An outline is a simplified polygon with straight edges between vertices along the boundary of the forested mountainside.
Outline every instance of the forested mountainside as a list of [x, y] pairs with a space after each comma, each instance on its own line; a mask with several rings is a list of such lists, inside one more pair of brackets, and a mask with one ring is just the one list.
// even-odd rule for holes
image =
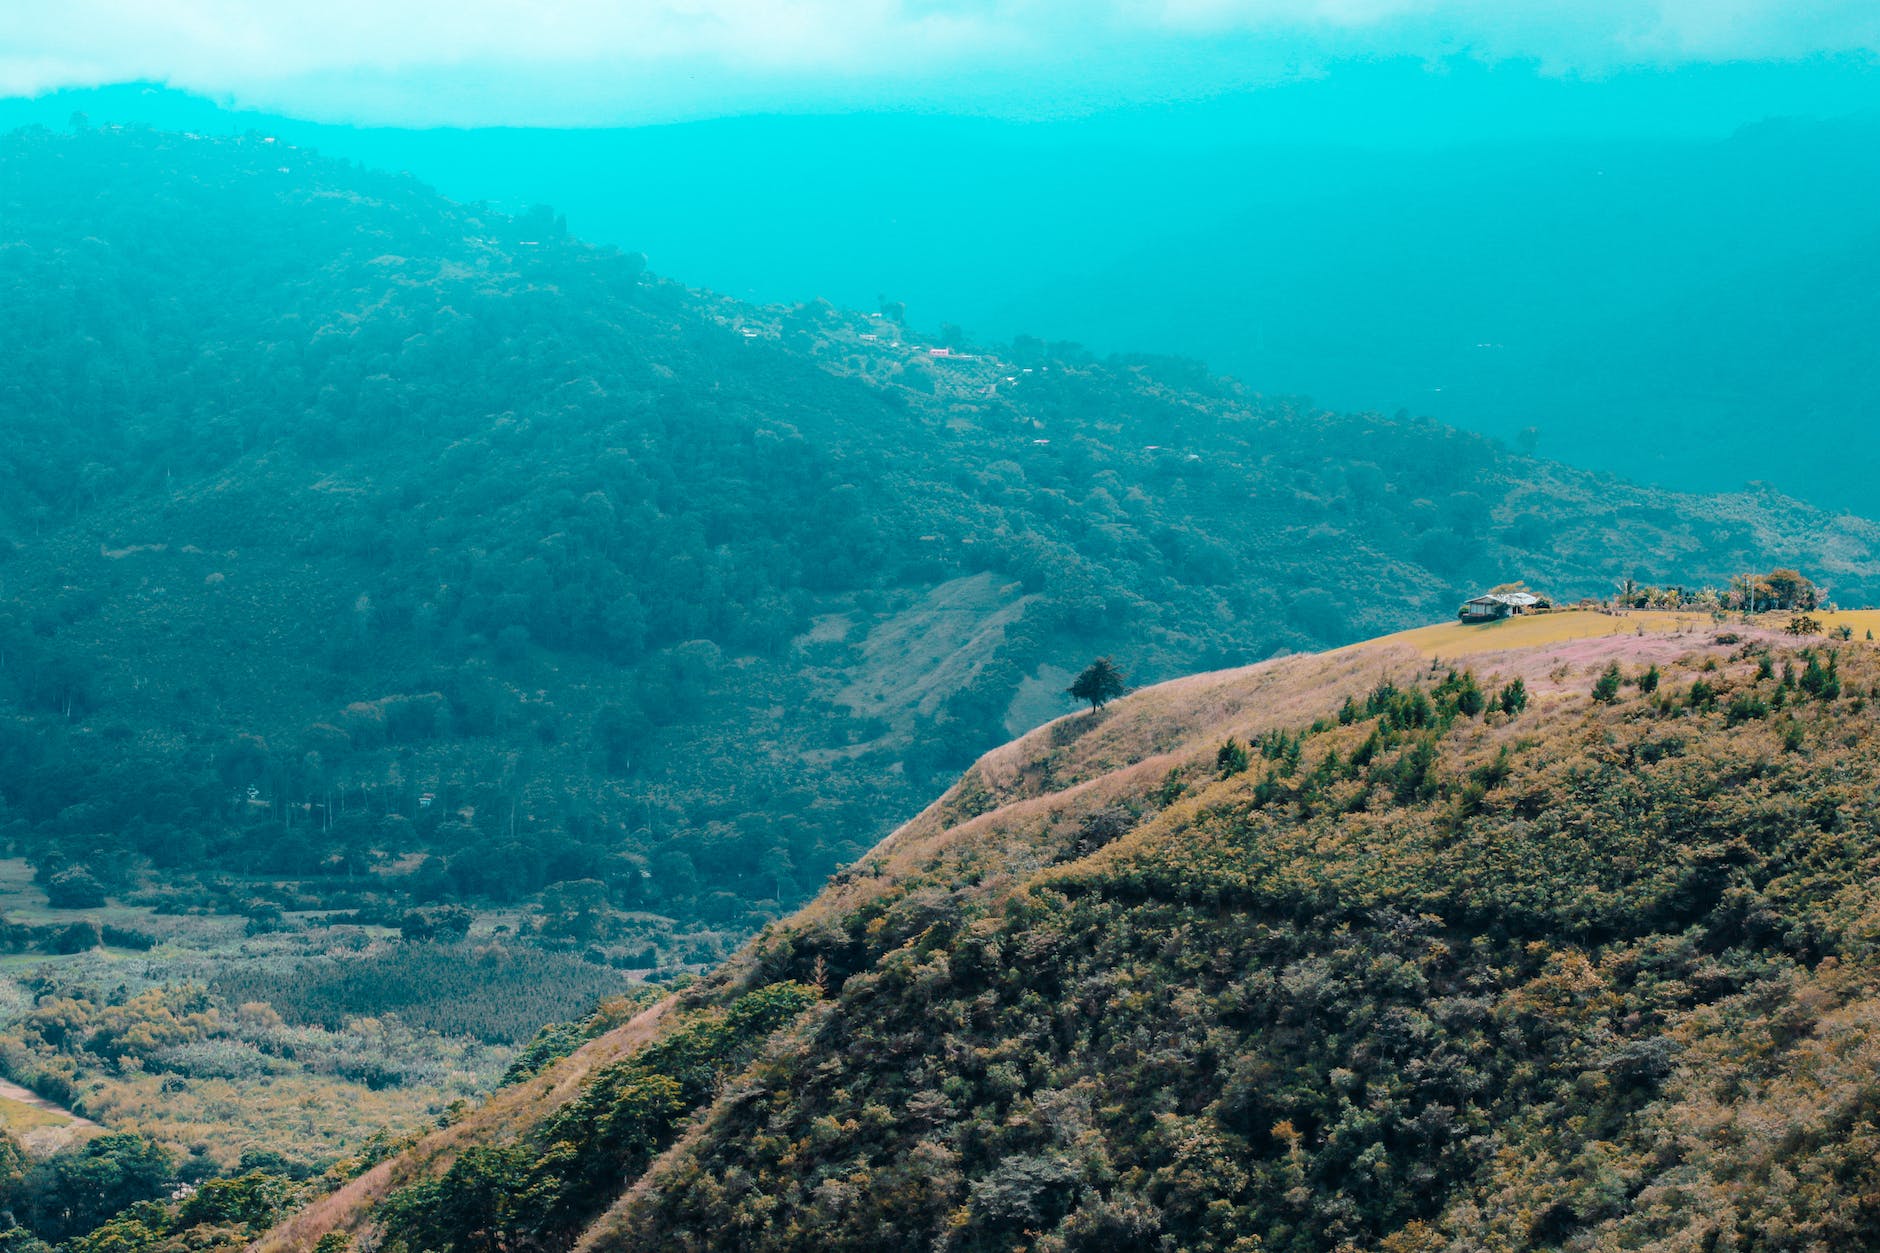
[[0, 827], [43, 879], [171, 910], [349, 911], [368, 922], [452, 900], [512, 902], [560, 882], [600, 895], [582, 937], [603, 960], [664, 962], [716, 952], [672, 946], [670, 924], [742, 934], [813, 888], [985, 747], [1063, 710], [1066, 669], [1108, 652], [1139, 682], [1348, 640], [1450, 613], [1459, 596], [1517, 574], [1562, 596], [1608, 590], [1612, 578], [1719, 580], [1753, 565], [1801, 563], [1845, 600], [1880, 588], [1880, 531], [1769, 495], [1694, 499], [1566, 470], [1426, 422], [1294, 410], [1181, 361], [1096, 360], [1030, 340], [993, 353], [946, 355], [944, 340], [823, 305], [752, 308], [645, 273], [640, 258], [571, 240], [550, 211], [509, 219], [257, 134], [234, 139], [114, 129], [16, 132], [0, 145], [0, 426]]
[[1880, 1242], [1880, 979], [1875, 884], [1880, 878], [1880, 657], [1870, 642], [1824, 643], [1687, 616], [1576, 640], [1571, 622], [1435, 628], [1349, 649], [1175, 681], [1051, 724], [981, 759], [952, 789], [794, 916], [767, 929], [721, 971], [627, 1022], [565, 1031], [545, 1053], [577, 1051], [347, 1183], [261, 1239], [257, 1250], [711, 1249], [1211, 1249], [1417, 1253], [1488, 1249], [1854, 1249]]
[[[1332, 408], [1413, 409], [1509, 441], [1533, 427], [1547, 457], [1686, 490], [1734, 490], [1755, 479], [1827, 508], [1880, 514], [1865, 463], [1820, 456], [1822, 447], [1871, 445], [1880, 358], [1867, 347], [1880, 332], [1880, 125], [1867, 87], [1860, 105], [1748, 108], [1692, 134], [1665, 136], [1640, 100], [1611, 132], [1598, 121], [1616, 84], [1537, 79], [1581, 103], [1558, 133], [1522, 133], [1523, 101], [1496, 100], [1495, 75], [1462, 57], [1433, 75], [1423, 63], [1369, 66], [1360, 77], [1410, 107], [1351, 116], [1352, 67], [1275, 92], [1022, 122], [916, 113], [734, 117], [671, 126], [429, 129], [335, 126], [230, 109], [176, 91], [135, 86], [0, 102], [0, 129], [34, 118], [62, 126], [70, 115], [226, 134], [254, 130], [425, 178], [451, 195], [521, 206], [549, 199], [584, 238], [646, 250], [661, 269], [744, 296], [873, 304], [886, 291], [929, 322], [947, 318], [992, 341], [1026, 330], [1115, 349], [1185, 352], [1269, 392], [1310, 394]], [[1652, 76], [1658, 97], [1703, 109], [1704, 77]], [[1417, 108], [1447, 96], [1446, 126]]]

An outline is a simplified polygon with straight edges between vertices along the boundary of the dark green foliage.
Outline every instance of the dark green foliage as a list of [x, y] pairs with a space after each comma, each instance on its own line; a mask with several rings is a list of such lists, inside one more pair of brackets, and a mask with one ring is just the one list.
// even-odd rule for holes
[[580, 1021], [545, 1025], [518, 1053], [501, 1080], [506, 1085], [532, 1077], [556, 1062], [570, 1055], [591, 1036]]
[[637, 1007], [652, 995], [643, 989], [637, 997], [614, 998], [602, 1003], [595, 1013], [580, 1021], [544, 1025], [517, 1054], [501, 1080], [505, 1086], [534, 1076], [574, 1052], [583, 1044], [625, 1021]]
[[56, 1153], [33, 1166], [27, 1176], [23, 1201], [33, 1232], [55, 1242], [90, 1231], [135, 1203], [164, 1197], [174, 1182], [178, 1161], [172, 1153], [136, 1134], [105, 1134]]
[[1486, 709], [1487, 700], [1472, 671], [1458, 671], [1451, 669], [1443, 680], [1432, 691], [1431, 696], [1445, 713], [1470, 718], [1478, 717]]
[[1841, 689], [1838, 668], [1838, 655], [1832, 651], [1827, 652], [1827, 663], [1823, 665], [1819, 651], [1811, 649], [1806, 652], [1806, 665], [1798, 681], [1800, 690], [1823, 701], [1838, 699]]
[[52, 875], [45, 883], [48, 902], [53, 908], [72, 909], [85, 909], [103, 907], [106, 903], [104, 888], [88, 870], [82, 867], [71, 867]]
[[1494, 757], [1488, 764], [1474, 767], [1470, 777], [1487, 789], [1491, 789], [1500, 785], [1511, 775], [1513, 768], [1513, 759], [1508, 745], [1502, 744]]
[[1660, 685], [1661, 677], [1658, 666], [1653, 662], [1637, 680], [1637, 685], [1640, 692], [1647, 695], [1655, 693]]
[[1726, 710], [1726, 720], [1731, 726], [1742, 722], [1766, 718], [1770, 711], [1768, 703], [1751, 692], [1742, 692], [1733, 697]]
[[1382, 726], [1374, 727], [1367, 736], [1353, 752], [1351, 756], [1351, 765], [1355, 768], [1361, 768], [1369, 765], [1374, 759], [1385, 743]]
[[62, 929], [46, 946], [49, 951], [56, 954], [71, 954], [85, 952], [101, 947], [104, 941], [103, 930], [98, 922], [92, 919], [82, 919]]
[[440, 941], [454, 944], [464, 939], [475, 919], [472, 912], [460, 906], [448, 906], [435, 910], [408, 910], [399, 921], [400, 936], [409, 941], [420, 942]]
[[1529, 698], [1525, 682], [1517, 676], [1504, 687], [1497, 698], [1497, 703], [1503, 712], [1511, 717], [1519, 714], [1526, 708]]
[[260, 1170], [253, 1170], [235, 1177], [205, 1181], [177, 1207], [176, 1226], [185, 1227], [207, 1224], [230, 1224], [263, 1231], [281, 1217], [301, 1195], [291, 1181], [278, 1174]]
[[262, 1001], [273, 1005], [289, 1022], [318, 1024], [332, 1029], [355, 1017], [393, 1013], [414, 1027], [502, 1042], [527, 1041], [545, 1021], [564, 1021], [625, 990], [626, 980], [617, 972], [585, 962], [576, 956], [521, 946], [412, 944], [366, 958], [316, 958], [285, 970], [233, 966], [219, 973], [211, 984], [217, 994], [232, 1003]]
[[[1877, 1003], [1865, 882], [1876, 866], [1869, 842], [1841, 832], [1880, 777], [1880, 733], [1843, 705], [1824, 710], [1833, 754], [1800, 742], [1771, 762], [1763, 726], [1700, 709], [1669, 724], [1583, 699], [1512, 743], [1458, 717], [1441, 727], [1339, 727], [1306, 737], [1301, 785], [1238, 773], [1215, 782], [1187, 824], [1154, 826], [967, 905], [965, 924], [936, 928], [906, 904], [967, 888], [947, 878], [884, 885], [885, 900], [800, 924], [863, 953], [813, 1035], [762, 1059], [609, 1223], [616, 1247], [722, 1248], [1256, 1248], [1286, 1253], [1365, 1249], [1637, 1247], [1711, 1223], [1750, 1244], [1782, 1214], [1829, 1247], [1866, 1247], [1865, 1197], [1879, 1181], [1868, 1127], [1825, 1111], [1868, 1108], [1877, 1090], [1860, 1019]], [[1324, 813], [1301, 803], [1322, 754], [1375, 739], [1366, 809]], [[1703, 681], [1739, 695], [1747, 666]]]
[[398, 1234], [403, 1246], [438, 1253], [501, 1253], [512, 1245], [516, 1233], [529, 1227], [540, 1214], [541, 1203], [527, 1177], [533, 1156], [518, 1146], [503, 1148], [475, 1144], [463, 1151], [439, 1180], [411, 1187], [385, 1201], [384, 1223]]
[[1594, 700], [1604, 703], [1611, 703], [1617, 699], [1623, 681], [1621, 672], [1616, 662], [1609, 664], [1601, 673], [1595, 682], [1591, 692]]
[[1106, 656], [1095, 660], [1079, 673], [1067, 690], [1067, 694], [1078, 700], [1090, 702], [1092, 712], [1099, 711], [1104, 704], [1121, 696], [1128, 690], [1125, 676]]
[[789, 1025], [820, 996], [814, 987], [779, 982], [742, 995], [722, 1011], [702, 1014], [628, 1059], [608, 1065], [589, 1077], [575, 1099], [555, 1112], [526, 1142], [503, 1146], [472, 1146], [440, 1176], [393, 1193], [380, 1212], [391, 1249], [416, 1253], [492, 1253], [520, 1246], [562, 1248], [612, 1199], [622, 1180], [635, 1178], [675, 1134], [686, 1112], [710, 1098], [728, 1073], [746, 1062], [773, 1034]]
[[1080, 852], [1090, 852], [1108, 845], [1124, 835], [1136, 825], [1139, 815], [1128, 806], [1117, 805], [1104, 807], [1089, 814], [1080, 822], [1077, 845]]
[[501, 1253], [512, 1246], [513, 1233], [528, 1227], [539, 1214], [540, 1200], [532, 1191], [527, 1177], [532, 1158], [524, 1148], [474, 1145], [463, 1151], [440, 1179], [395, 1194], [384, 1204], [384, 1221], [406, 1248], [441, 1253]]
[[1216, 755], [1216, 769], [1219, 776], [1224, 778], [1241, 772], [1247, 769], [1251, 761], [1251, 757], [1245, 745], [1231, 736], [1220, 747]]

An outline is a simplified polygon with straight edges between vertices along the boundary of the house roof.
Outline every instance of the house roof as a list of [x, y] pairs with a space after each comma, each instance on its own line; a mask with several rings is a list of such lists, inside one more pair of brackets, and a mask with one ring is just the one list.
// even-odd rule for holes
[[1487, 593], [1473, 598], [1465, 603], [1483, 605], [1506, 605], [1512, 607], [1528, 607], [1541, 603], [1542, 598], [1530, 592], [1518, 591], [1505, 593]]

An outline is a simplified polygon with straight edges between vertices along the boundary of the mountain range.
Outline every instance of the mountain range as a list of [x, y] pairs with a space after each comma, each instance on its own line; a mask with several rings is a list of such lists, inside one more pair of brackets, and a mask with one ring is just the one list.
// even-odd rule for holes
[[[1733, 491], [1756, 479], [1829, 510], [1873, 516], [1880, 506], [1859, 466], [1814, 455], [1817, 446], [1864, 442], [1875, 421], [1870, 341], [1880, 325], [1871, 281], [1880, 229], [1880, 124], [1871, 113], [1758, 112], [1697, 69], [1650, 84], [1523, 82], [1519, 71], [1394, 64], [1237, 97], [1019, 120], [912, 113], [758, 116], [637, 127], [416, 129], [337, 125], [229, 108], [163, 88], [127, 86], [0, 103], [0, 125], [69, 115], [225, 136], [252, 132], [418, 176], [454, 197], [519, 213], [548, 200], [584, 239], [647, 252], [657, 269], [761, 304], [826, 296], [842, 307], [875, 309], [878, 296], [901, 302], [930, 330], [950, 322], [989, 344], [1027, 334], [1084, 342], [1097, 352], [1148, 351], [1194, 357], [1271, 395], [1315, 397], [1324, 408], [1424, 415], [1511, 442], [1525, 436], [1554, 460], [1688, 491]], [[1621, 102], [1643, 85], [1657, 94], [1630, 111]]]

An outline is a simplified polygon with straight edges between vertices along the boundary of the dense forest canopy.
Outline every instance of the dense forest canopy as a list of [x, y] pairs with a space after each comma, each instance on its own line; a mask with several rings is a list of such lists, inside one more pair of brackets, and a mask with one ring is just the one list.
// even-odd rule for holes
[[83, 127], [15, 132], [0, 148], [0, 347], [9, 363], [0, 398], [0, 823], [45, 879], [81, 869], [105, 894], [237, 909], [253, 891], [216, 875], [288, 877], [348, 908], [516, 898], [554, 883], [601, 882], [614, 906], [748, 929], [866, 848], [937, 781], [1007, 734], [1067, 709], [1067, 669], [1112, 654], [1137, 682], [1358, 638], [1448, 613], [1462, 596], [1516, 574], [1563, 595], [1607, 590], [1615, 577], [1716, 583], [1785, 558], [1851, 600], [1880, 585], [1875, 527], [1767, 494], [1699, 500], [1571, 471], [1419, 419], [1318, 413], [1268, 401], [1183, 360], [1108, 358], [1034, 340], [974, 352], [877, 314], [741, 304], [647, 274], [639, 257], [574, 241], [549, 209], [511, 218], [273, 140]]

